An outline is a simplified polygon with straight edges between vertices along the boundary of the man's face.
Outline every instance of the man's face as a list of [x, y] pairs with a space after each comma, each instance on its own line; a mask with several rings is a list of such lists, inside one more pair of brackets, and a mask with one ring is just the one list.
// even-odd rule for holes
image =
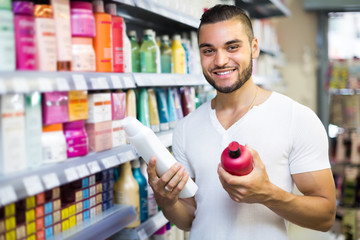
[[[242, 23], [238, 20], [232, 19], [233, 20], [224, 21], [212, 24], [206, 24], [201, 27], [199, 33], [199, 44], [202, 69], [205, 77], [210, 84], [218, 91], [224, 93], [229, 93], [238, 89], [251, 77], [252, 71], [252, 62], [254, 45], [255, 43], [257, 48], [257, 41], [256, 39], [249, 43], [249, 40]], [[258, 53], [255, 51], [256, 58]]]

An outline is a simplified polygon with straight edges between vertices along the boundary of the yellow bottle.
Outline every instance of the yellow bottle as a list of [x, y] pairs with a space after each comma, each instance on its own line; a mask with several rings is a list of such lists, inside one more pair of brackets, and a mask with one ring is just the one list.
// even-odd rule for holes
[[131, 205], [135, 208], [137, 215], [137, 219], [133, 222], [129, 224], [126, 228], [137, 228], [140, 224], [140, 205], [139, 186], [133, 175], [130, 162], [127, 162], [120, 165], [120, 169], [119, 178], [114, 186], [114, 202], [117, 204]]
[[126, 116], [131, 116], [136, 118], [137, 117], [136, 104], [136, 95], [134, 89], [129, 89], [126, 93]]
[[180, 73], [184, 74], [185, 73], [184, 68], [185, 70], [185, 51], [181, 43], [181, 39], [180, 35], [176, 34], [177, 35], [174, 35], [172, 43], [172, 51], [173, 69], [173, 73]]

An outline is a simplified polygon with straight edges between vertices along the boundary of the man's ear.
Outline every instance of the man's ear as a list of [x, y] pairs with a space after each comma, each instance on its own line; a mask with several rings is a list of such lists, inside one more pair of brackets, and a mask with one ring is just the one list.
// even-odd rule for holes
[[260, 51], [259, 45], [258, 43], [258, 39], [255, 37], [254, 37], [251, 44], [252, 53], [252, 57], [253, 59], [257, 59], [259, 57]]

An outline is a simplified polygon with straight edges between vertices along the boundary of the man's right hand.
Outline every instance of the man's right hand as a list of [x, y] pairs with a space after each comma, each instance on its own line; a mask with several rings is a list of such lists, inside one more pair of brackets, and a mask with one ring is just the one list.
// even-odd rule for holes
[[185, 168], [178, 163], [173, 164], [169, 170], [164, 173], [160, 178], [156, 172], [156, 158], [152, 156], [149, 161], [147, 169], [148, 177], [148, 181], [154, 192], [154, 195], [157, 202], [161, 209], [170, 208], [177, 202], [179, 194], [184, 187], [189, 177], [189, 173], [185, 171]]

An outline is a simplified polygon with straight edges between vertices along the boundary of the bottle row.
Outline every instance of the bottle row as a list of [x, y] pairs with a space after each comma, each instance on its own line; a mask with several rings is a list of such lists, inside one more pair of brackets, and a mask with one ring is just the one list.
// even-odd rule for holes
[[359, 59], [337, 60], [333, 60], [329, 61], [328, 74], [328, 83], [330, 89], [360, 89], [360, 63]]
[[[7, 0], [0, 6], [1, 26], [0, 35], [2, 39], [0, 43], [0, 71], [24, 70], [57, 71], [108, 72], [186, 73], [195, 73], [195, 68], [189, 66], [199, 66], [198, 62], [194, 65], [195, 58], [199, 58], [192, 48], [196, 45], [196, 33], [192, 32], [191, 37], [194, 44], [190, 45], [190, 41], [186, 38], [181, 39], [180, 35], [175, 34], [170, 45], [168, 35], [163, 36], [161, 41], [157, 44], [155, 40], [155, 32], [150, 29], [144, 30], [144, 37], [140, 46], [134, 30], [130, 31], [128, 36], [126, 32], [126, 25], [123, 18], [117, 15], [117, 5], [113, 3], [105, 3], [101, 0], [94, 0], [94, 2], [61, 0], [42, 1], [38, 0], [34, 2], [28, 1], [13, 1]], [[199, 68], [196, 73], [200, 73]]]
[[37, 93], [25, 94], [6, 94], [1, 96], [0, 146], [1, 150], [0, 160], [1, 174], [7, 174], [20, 171], [29, 168], [37, 168], [44, 164], [64, 161], [70, 158], [86, 155], [90, 152], [99, 152], [126, 144], [125, 132], [122, 127], [122, 120], [127, 116], [137, 117], [144, 125], [150, 127], [155, 132], [165, 131], [175, 127], [177, 120], [188, 114], [210, 96], [200, 88], [188, 87], [180, 88], [150, 88], [130, 89], [125, 92], [118, 91], [108, 92], [94, 92], [80, 91]]
[[348, 130], [340, 128], [335, 129], [337, 132], [335, 136], [331, 136], [334, 134], [329, 132], [330, 138], [330, 147], [331, 151], [330, 155], [332, 163], [337, 164], [354, 164], [352, 165], [360, 164], [360, 132], [356, 130]]
[[355, 129], [360, 127], [360, 94], [343, 95], [339, 95], [333, 94], [330, 97], [330, 123], [343, 128]]

